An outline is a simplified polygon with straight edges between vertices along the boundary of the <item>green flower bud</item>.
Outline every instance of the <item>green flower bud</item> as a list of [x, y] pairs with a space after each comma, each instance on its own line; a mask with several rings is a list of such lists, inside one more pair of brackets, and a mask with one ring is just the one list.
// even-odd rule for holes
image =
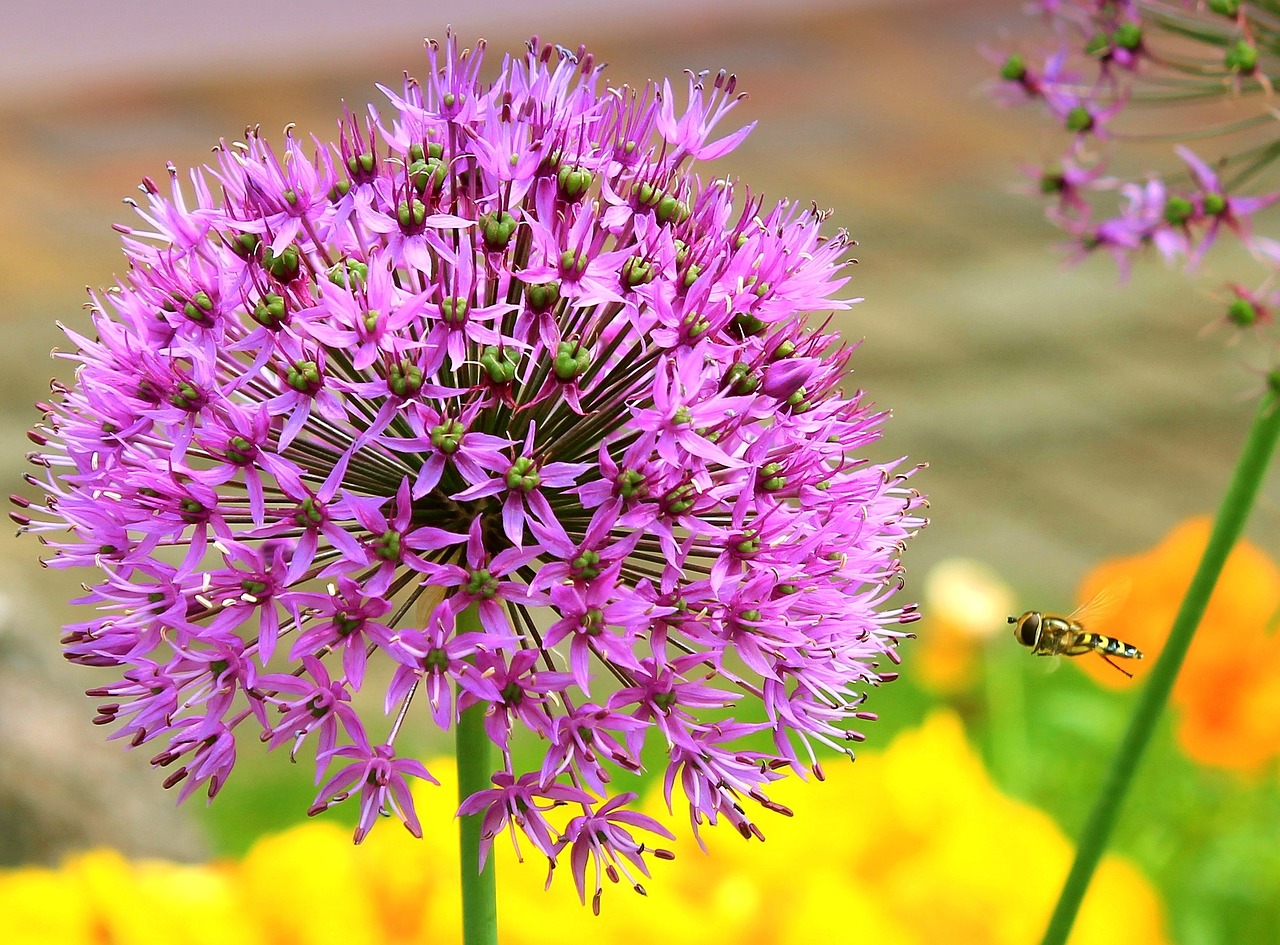
[[1216, 216], [1225, 212], [1227, 208], [1227, 201], [1225, 195], [1215, 192], [1204, 193], [1202, 198], [1202, 202], [1205, 214], [1211, 216]]
[[1007, 81], [1020, 82], [1025, 78], [1027, 71], [1024, 59], [1021, 55], [1015, 54], [1011, 54], [1005, 61], [1002, 66], [1000, 72], [1001, 78]]
[[435, 426], [430, 431], [430, 438], [433, 447], [448, 455], [454, 454], [460, 447], [461, 441], [466, 432], [466, 428], [458, 419], [449, 419]]
[[468, 301], [464, 297], [452, 296], [441, 300], [440, 306], [442, 319], [449, 326], [457, 328], [465, 324], [469, 308]]
[[419, 228], [423, 225], [426, 215], [426, 206], [419, 200], [415, 198], [411, 201], [401, 201], [397, 208], [397, 220], [402, 230], [407, 230]]
[[561, 271], [567, 275], [580, 276], [587, 270], [589, 259], [586, 250], [566, 250], [561, 255], [559, 260]]
[[494, 211], [480, 216], [477, 222], [485, 244], [488, 249], [495, 251], [505, 248], [510, 242], [516, 228], [516, 221], [510, 213], [505, 211]]
[[1252, 302], [1244, 298], [1238, 297], [1231, 301], [1228, 307], [1227, 318], [1233, 324], [1240, 327], [1247, 327], [1255, 323], [1258, 318], [1258, 309]]
[[548, 311], [560, 301], [560, 283], [555, 281], [546, 283], [526, 285], [524, 292], [526, 303], [531, 310], [537, 312], [543, 312]]
[[1066, 130], [1079, 134], [1091, 131], [1094, 127], [1095, 121], [1092, 115], [1085, 106], [1077, 105], [1069, 110], [1064, 122]]
[[1115, 48], [1124, 49], [1128, 51], [1135, 51], [1142, 45], [1142, 28], [1136, 22], [1125, 22], [1120, 25], [1112, 35], [1111, 40], [1112, 44]]
[[398, 397], [406, 399], [414, 396], [421, 390], [424, 380], [422, 371], [416, 364], [406, 359], [402, 359], [390, 366], [388, 373], [388, 386], [392, 393]]
[[379, 559], [390, 562], [398, 562], [401, 557], [401, 533], [393, 530], [389, 530], [374, 539], [371, 544], [374, 555]]
[[283, 283], [291, 282], [300, 275], [301, 261], [300, 251], [296, 245], [290, 245], [276, 255], [269, 246], [265, 248], [263, 255], [263, 265], [274, 278]]
[[226, 451], [226, 459], [234, 465], [248, 465], [257, 452], [257, 448], [252, 442], [241, 436], [230, 437]]
[[324, 384], [316, 361], [295, 361], [287, 370], [285, 379], [287, 384], [296, 391], [306, 394], [315, 394]]
[[508, 384], [512, 382], [516, 375], [519, 362], [519, 354], [516, 350], [494, 346], [486, 346], [479, 360], [481, 364], [485, 369], [491, 381], [497, 384]]
[[1257, 48], [1246, 39], [1241, 38], [1228, 48], [1224, 58], [1224, 65], [1229, 71], [1244, 75], [1250, 75], [1256, 70], [1258, 57]]
[[742, 362], [735, 362], [725, 376], [725, 385], [732, 393], [745, 396], [755, 392], [759, 387], [760, 381], [748, 365]]
[[636, 470], [624, 469], [618, 475], [616, 481], [619, 493], [623, 498], [628, 499], [643, 495], [647, 492], [647, 483], [644, 475]]
[[420, 160], [414, 161], [407, 167], [407, 172], [411, 186], [420, 194], [424, 194], [430, 189], [438, 191], [448, 173], [448, 167], [443, 161], [436, 159], [431, 159], [424, 161]]
[[282, 296], [269, 292], [263, 299], [256, 303], [250, 316], [260, 325], [273, 331], [279, 330], [287, 321], [287, 311], [285, 301]]
[[208, 325], [212, 323], [211, 314], [214, 308], [214, 303], [208, 294], [202, 290], [193, 295], [191, 299], [184, 304], [183, 311], [184, 315], [191, 321], [201, 325]]
[[621, 270], [621, 282], [630, 289], [651, 282], [655, 274], [655, 267], [640, 256], [631, 256], [624, 263]]
[[328, 279], [335, 285], [353, 289], [362, 288], [367, 284], [368, 267], [365, 263], [352, 259], [344, 259], [328, 271]]
[[330, 189], [327, 196], [330, 202], [334, 203], [338, 202], [349, 193], [352, 186], [350, 180], [339, 180]]
[[585, 372], [590, 365], [591, 351], [575, 340], [568, 340], [559, 342], [553, 364], [553, 371], [559, 380], [566, 383], [574, 380]]
[[509, 489], [528, 493], [538, 488], [540, 484], [540, 476], [537, 471], [536, 463], [530, 458], [521, 456], [515, 460], [506, 474], [506, 482]]
[[566, 165], [561, 167], [557, 173], [557, 187], [560, 194], [566, 201], [573, 202], [585, 195], [590, 188], [594, 180], [593, 173], [583, 168]]
[[1167, 199], [1164, 210], [1164, 218], [1170, 225], [1181, 226], [1194, 216], [1195, 206], [1183, 196], [1173, 195]]

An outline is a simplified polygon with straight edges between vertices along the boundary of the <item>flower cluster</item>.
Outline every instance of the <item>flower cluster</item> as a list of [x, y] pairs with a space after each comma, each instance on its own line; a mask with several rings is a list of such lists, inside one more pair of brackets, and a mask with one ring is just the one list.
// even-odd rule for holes
[[[120, 227], [131, 270], [117, 287], [92, 299], [93, 336], [73, 332], [76, 384], [58, 385], [33, 436], [45, 509], [21, 498], [15, 517], [54, 549], [49, 565], [98, 567], [100, 579], [80, 601], [95, 612], [64, 636], [70, 661], [118, 670], [121, 678], [92, 690], [102, 722], [136, 746], [151, 743], [179, 794], [216, 793], [231, 773], [242, 736], [315, 754], [319, 790], [312, 812], [357, 798], [360, 841], [381, 811], [420, 833], [407, 781], [432, 775], [394, 745], [405, 720], [428, 717], [447, 730], [463, 710], [480, 705], [502, 765], [460, 811], [485, 814], [486, 838], [516, 829], [550, 862], [568, 852], [579, 889], [647, 872], [645, 832], [669, 834], [610, 788], [616, 774], [639, 771], [646, 743], [665, 756], [667, 797], [683, 792], [694, 828], [725, 819], [745, 836], [760, 835], [743, 801], [775, 808], [765, 789], [787, 769], [817, 768], [814, 745], [849, 748], [868, 688], [887, 680], [913, 607], [894, 606], [901, 544], [920, 524], [921, 497], [894, 470], [859, 457], [886, 415], [841, 390], [851, 352], [807, 315], [841, 307], [848, 236], [820, 234], [824, 213], [783, 202], [773, 206], [721, 179], [703, 182], [690, 166], [732, 150], [750, 127], [716, 138], [714, 128], [739, 99], [732, 75], [691, 76], [683, 109], [670, 85], [607, 87], [591, 55], [531, 42], [526, 56], [507, 58], [492, 85], [478, 81], [483, 49], [463, 49], [429, 44], [430, 75], [387, 94], [390, 113], [344, 114], [337, 143], [307, 147], [289, 132], [278, 149], [257, 135], [220, 148], [212, 167], [143, 186], [142, 228]], [[517, 771], [509, 747], [517, 729], [547, 741], [542, 767]], [[362, 712], [352, 697], [374, 677], [385, 685], [385, 714]]]
[[[1030, 5], [1051, 34], [1039, 55], [1019, 52], [995, 56], [1001, 67], [996, 96], [1008, 102], [1039, 102], [1068, 137], [1062, 156], [1050, 166], [1030, 171], [1040, 193], [1049, 198], [1048, 217], [1072, 236], [1081, 256], [1099, 249], [1111, 254], [1125, 275], [1134, 256], [1152, 245], [1167, 263], [1193, 270], [1220, 236], [1228, 233], [1241, 240], [1267, 272], [1260, 284], [1252, 287], [1233, 282], [1226, 286], [1224, 322], [1240, 327], [1268, 324], [1280, 299], [1280, 242], [1253, 234], [1254, 216], [1280, 199], [1266, 173], [1278, 154], [1273, 86], [1280, 64], [1280, 38], [1275, 30], [1275, 5], [1237, 0], [1120, 0], [1041, 0]], [[1177, 161], [1165, 174], [1126, 179], [1106, 174], [1110, 141], [1119, 129], [1130, 139], [1147, 136], [1184, 142], [1173, 146]], [[1206, 160], [1204, 139], [1230, 139]], [[1144, 117], [1137, 115], [1143, 105], [1154, 106]], [[1201, 155], [1185, 144], [1195, 140]]]
[[[595, 918], [579, 907], [569, 889], [545, 890], [530, 872], [507, 868], [510, 850], [498, 851], [497, 889], [503, 914], [536, 915], [539, 920], [507, 923], [501, 940], [509, 945], [541, 945], [555, 928], [557, 941], [600, 940], [616, 945], [702, 945], [713, 927], [717, 940], [752, 945], [807, 945], [815, 941], [847, 941], [852, 923], [872, 941], [890, 943], [964, 942], [968, 945], [1020, 945], [1037, 939], [1052, 905], [1052, 887], [1027, 877], [1061, 875], [1069, 863], [1070, 843], [1050, 817], [996, 787], [955, 714], [934, 711], [919, 728], [902, 731], [884, 751], [867, 751], [856, 766], [836, 766], [821, 794], [791, 783], [778, 786], [779, 797], [795, 807], [797, 817], [772, 829], [768, 846], [740, 844], [718, 832], [707, 836], [712, 856], [685, 857], [669, 865], [670, 877], [646, 899], [624, 897]], [[259, 838], [241, 859], [199, 866], [128, 860], [113, 850], [96, 850], [69, 858], [55, 869], [0, 870], [0, 907], [10, 945], [164, 941], [170, 945], [290, 942], [305, 945], [371, 940], [388, 945], [421, 945], [456, 940], [459, 875], [436, 868], [458, 855], [445, 791], [418, 791], [424, 822], [441, 827], [417, 843], [400, 832], [379, 831], [363, 846], [353, 848], [336, 825], [312, 822]], [[1170, 941], [1161, 894], [1131, 860], [1108, 853], [1086, 898], [1072, 940], [1075, 945], [1165, 945]], [[643, 809], [663, 815], [657, 785], [643, 799]], [[432, 766], [446, 787], [454, 786], [448, 758]], [[829, 816], [831, 809], [876, 811], [875, 817]], [[1263, 896], [1270, 891], [1264, 871], [1251, 886]], [[1231, 909], [1242, 912], [1240, 887], [1232, 887]], [[824, 830], [809, 829], [813, 820], [825, 820]]]

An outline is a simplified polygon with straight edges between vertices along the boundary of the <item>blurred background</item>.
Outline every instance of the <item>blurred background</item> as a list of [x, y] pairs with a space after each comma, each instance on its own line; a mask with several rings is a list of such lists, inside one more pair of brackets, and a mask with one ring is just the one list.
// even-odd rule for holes
[[[919, 643], [904, 647], [904, 681], [876, 695], [883, 721], [868, 732], [873, 751], [944, 703], [959, 713], [999, 788], [1047, 810], [1071, 837], [1086, 812], [1130, 699], [1074, 671], [1035, 676], [1011, 640], [999, 608], [1071, 610], [1083, 578], [1102, 559], [1149, 549], [1181, 521], [1216, 508], [1270, 364], [1250, 362], [1250, 351], [1199, 333], [1220, 311], [1211, 296], [1240, 260], [1213, 256], [1196, 283], [1149, 260], [1124, 287], [1107, 258], [1068, 269], [1019, 169], [1058, 154], [1060, 139], [1037, 113], [999, 110], [983, 91], [995, 69], [978, 51], [1023, 20], [1019, 0], [802, 0], [688, 0], [442, 2], [311, 0], [307, 3], [0, 0], [0, 320], [0, 466], [11, 491], [34, 495], [22, 482], [28, 430], [51, 376], [70, 377], [49, 350], [65, 344], [55, 324], [84, 329], [84, 287], [110, 284], [123, 264], [112, 222], [127, 222], [139, 177], [204, 163], [218, 138], [237, 139], [251, 123], [278, 141], [286, 123], [328, 139], [344, 100], [356, 111], [409, 73], [426, 71], [420, 41], [451, 24], [465, 43], [483, 35], [491, 48], [490, 72], [533, 33], [571, 47], [585, 42], [617, 84], [726, 68], [750, 94], [728, 123], [760, 122], [746, 143], [711, 169], [747, 180], [753, 191], [827, 206], [860, 243], [851, 289], [866, 300], [837, 319], [847, 340], [866, 339], [854, 359], [855, 382], [895, 415], [874, 455], [930, 464], [913, 483], [931, 497], [933, 522], [907, 550], [908, 593], [926, 597], [925, 577], [959, 556], [985, 566], [938, 591], [942, 611], [977, 596], [995, 641], [974, 644], [973, 663], [934, 688], [910, 677], [925, 658], [931, 623], [948, 615], [927, 610]], [[142, 752], [129, 754], [89, 725], [91, 672], [62, 665], [55, 642], [83, 575], [40, 569], [36, 541], [4, 539], [0, 559], [0, 864], [47, 863], [94, 844], [185, 861], [243, 852], [255, 835], [305, 811], [309, 786], [278, 757], [260, 767], [247, 746], [244, 778], [211, 808], [175, 810]], [[1119, 847], [1153, 877], [1173, 915], [1173, 941], [1228, 941], [1230, 907], [1259, 916], [1280, 867], [1248, 850], [1223, 852], [1202, 906], [1180, 905], [1207, 861], [1188, 859], [1178, 831], [1198, 821], [1197, 807], [1249, 792], [1249, 814], [1279, 820], [1273, 766], [1266, 775], [1196, 774], [1166, 733], [1129, 815], [1149, 814], [1147, 827], [1122, 827]], [[1280, 553], [1275, 483], [1266, 486], [1247, 534], [1264, 554]], [[1209, 779], [1171, 801], [1160, 785], [1180, 776]], [[274, 779], [290, 777], [292, 795], [277, 805]], [[1202, 830], [1195, 850], [1221, 846]]]

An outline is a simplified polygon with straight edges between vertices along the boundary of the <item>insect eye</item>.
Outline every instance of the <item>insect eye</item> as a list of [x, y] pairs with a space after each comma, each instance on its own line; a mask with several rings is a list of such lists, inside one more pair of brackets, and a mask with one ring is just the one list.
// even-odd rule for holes
[[1040, 615], [1030, 611], [1018, 621], [1014, 631], [1015, 636], [1022, 645], [1033, 648], [1039, 636], [1041, 621]]

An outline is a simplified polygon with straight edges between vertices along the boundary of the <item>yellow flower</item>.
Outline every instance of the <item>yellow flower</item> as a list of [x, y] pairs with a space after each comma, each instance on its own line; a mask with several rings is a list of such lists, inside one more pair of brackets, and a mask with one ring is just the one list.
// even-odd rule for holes
[[[497, 843], [501, 938], [504, 945], [599, 941], [615, 945], [811, 945], [816, 941], [861, 941], [884, 945], [933, 945], [947, 940], [972, 945], [1022, 945], [1039, 937], [1068, 866], [1070, 845], [1048, 816], [997, 791], [952, 713], [938, 712], [918, 729], [901, 734], [884, 753], [864, 752], [856, 764], [830, 768], [825, 784], [781, 782], [775, 798], [796, 812], [762, 823], [768, 842], [744, 842], [729, 830], [706, 831], [707, 856], [689, 841], [647, 886], [645, 898], [622, 890], [606, 897], [600, 918], [579, 904], [571, 884], [557, 883], [544, 892], [545, 863], [535, 858], [518, 865], [508, 843]], [[448, 762], [433, 762], [443, 788], [419, 791], [424, 840], [399, 831], [375, 831], [361, 847], [352, 847], [349, 833], [322, 822], [309, 823], [260, 840], [238, 866], [194, 868], [128, 863], [110, 852], [72, 859], [59, 871], [21, 870], [0, 874], [0, 923], [7, 945], [115, 943], [169, 945], [223, 941], [269, 945], [428, 945], [458, 941], [458, 885], [452, 773]], [[1107, 857], [1083, 906], [1071, 945], [1157, 945], [1166, 941], [1161, 905], [1145, 879], [1123, 860]], [[656, 790], [646, 800], [646, 811], [679, 828]]]
[[[1245, 771], [1255, 769], [1280, 753], [1280, 639], [1268, 627], [1280, 604], [1280, 569], [1257, 547], [1242, 539], [1229, 556], [1176, 683], [1171, 700], [1180, 711], [1177, 737], [1184, 751], [1196, 761]], [[1118, 609], [1094, 622], [1089, 628], [1131, 642], [1144, 652], [1149, 662], [1159, 654], [1207, 541], [1211, 522], [1202, 516], [1179, 525], [1157, 546], [1136, 555], [1104, 561], [1087, 576], [1080, 591], [1083, 600], [1119, 580], [1132, 580], [1131, 591]], [[1081, 658], [1078, 665], [1108, 686], [1126, 681], [1102, 660]]]

